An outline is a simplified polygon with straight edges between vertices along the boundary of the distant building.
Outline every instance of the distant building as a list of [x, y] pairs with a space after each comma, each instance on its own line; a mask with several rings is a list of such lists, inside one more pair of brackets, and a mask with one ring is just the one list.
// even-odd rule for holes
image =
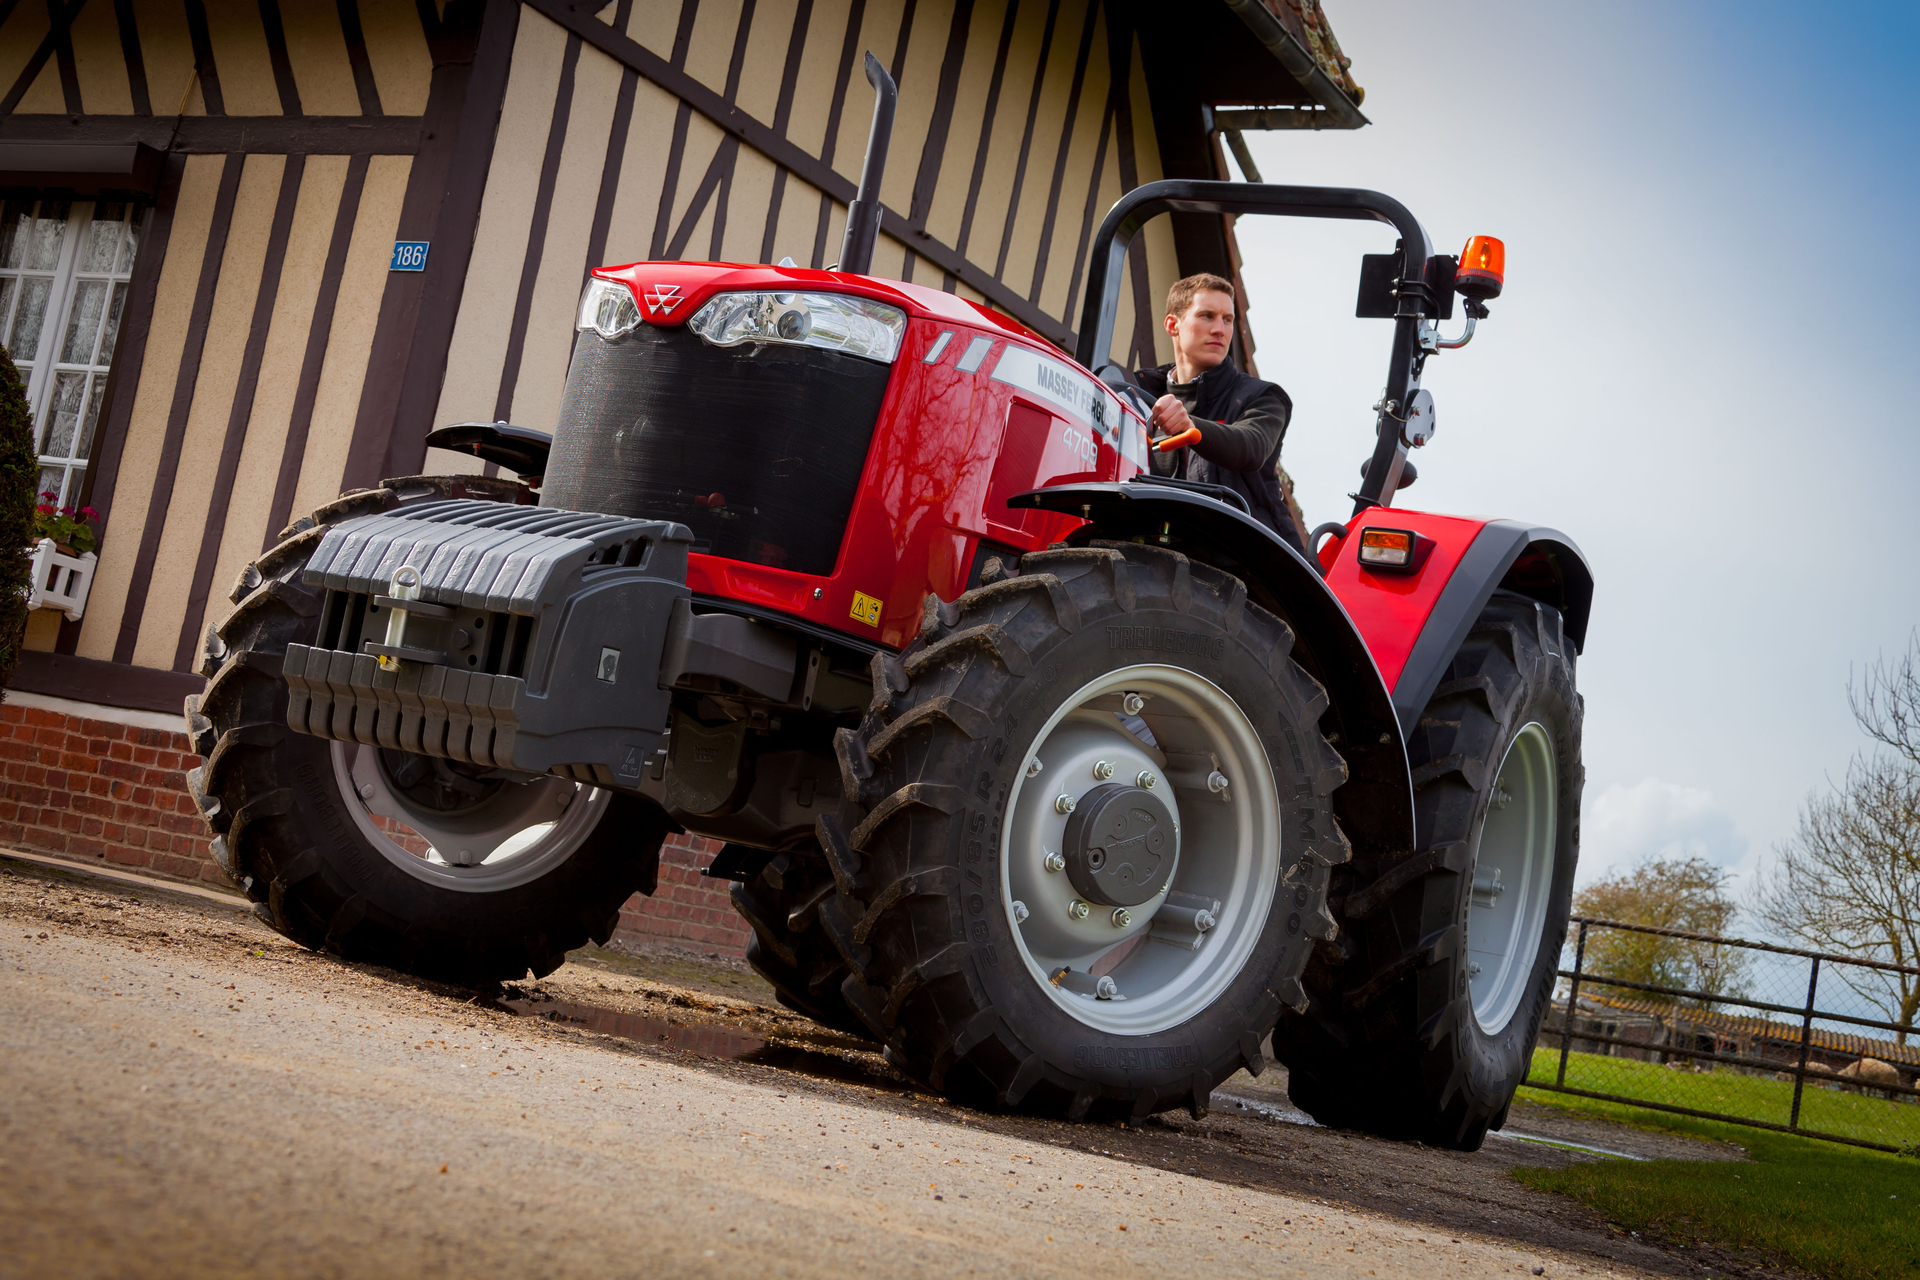
[[[1762, 1072], [1793, 1069], [1800, 1061], [1802, 1029], [1799, 1023], [1651, 1000], [1581, 993], [1572, 1025], [1572, 1051], [1650, 1062]], [[1836, 1073], [1867, 1057], [1891, 1064], [1910, 1087], [1920, 1078], [1920, 1047], [1885, 1038], [1813, 1028], [1808, 1035], [1807, 1065]], [[1558, 1050], [1566, 1022], [1566, 1005], [1562, 997], [1543, 1021], [1540, 1044]], [[1675, 1050], [1745, 1059], [1744, 1063], [1722, 1064]]]

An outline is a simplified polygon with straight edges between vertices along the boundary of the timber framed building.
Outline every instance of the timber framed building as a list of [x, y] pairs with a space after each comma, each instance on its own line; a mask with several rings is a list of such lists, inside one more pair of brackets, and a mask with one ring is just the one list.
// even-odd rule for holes
[[[203, 875], [204, 835], [179, 783], [185, 743], [173, 730], [209, 623], [225, 614], [229, 584], [292, 519], [342, 491], [394, 475], [477, 470], [475, 459], [426, 449], [425, 433], [446, 421], [503, 420], [550, 430], [557, 413], [584, 273], [597, 264], [673, 258], [828, 265], [854, 191], [872, 107], [859, 58], [872, 49], [900, 85], [875, 274], [935, 284], [1006, 312], [1070, 351], [1086, 249], [1102, 215], [1127, 188], [1163, 177], [1229, 177], [1221, 127], [1357, 128], [1359, 96], [1316, 0], [1201, 0], [1176, 8], [1134, 0], [33, 0], [0, 0], [0, 335], [27, 383], [42, 454], [42, 487], [102, 512], [101, 546], [81, 616], [38, 609], [0, 726], [6, 781], [0, 841]], [[1134, 256], [1113, 357], [1141, 364], [1165, 358], [1156, 305], [1172, 278], [1201, 270], [1238, 276], [1230, 220], [1189, 214], [1152, 225]]]

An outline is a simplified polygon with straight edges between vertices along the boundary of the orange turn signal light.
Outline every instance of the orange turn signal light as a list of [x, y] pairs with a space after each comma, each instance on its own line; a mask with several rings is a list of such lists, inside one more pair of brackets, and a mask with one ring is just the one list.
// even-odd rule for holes
[[1357, 558], [1362, 566], [1382, 570], [1412, 571], [1419, 569], [1435, 544], [1411, 530], [1379, 528], [1368, 528], [1361, 531]]
[[1461, 295], [1483, 302], [1499, 296], [1504, 283], [1504, 243], [1496, 237], [1476, 235], [1470, 238], [1461, 254], [1455, 278], [1455, 288]]

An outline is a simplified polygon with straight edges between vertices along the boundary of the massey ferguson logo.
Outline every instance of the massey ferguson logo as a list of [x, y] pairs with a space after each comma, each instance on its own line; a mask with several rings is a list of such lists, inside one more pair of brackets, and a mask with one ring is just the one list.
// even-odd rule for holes
[[684, 299], [680, 297], [680, 286], [655, 284], [650, 290], [642, 295], [650, 314], [670, 314]]

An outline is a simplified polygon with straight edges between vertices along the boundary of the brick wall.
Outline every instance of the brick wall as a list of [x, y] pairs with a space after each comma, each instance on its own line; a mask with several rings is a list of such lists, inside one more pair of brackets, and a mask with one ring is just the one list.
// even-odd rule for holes
[[69, 714], [10, 702], [0, 704], [0, 761], [4, 761], [4, 790], [0, 792], [0, 842], [80, 860], [99, 860], [185, 879], [224, 882], [225, 877], [209, 854], [209, 835], [185, 787], [183, 771], [195, 764], [185, 733]]
[[616, 942], [672, 941], [703, 952], [716, 952], [728, 956], [741, 956], [752, 931], [730, 901], [730, 881], [701, 877], [700, 872], [720, 850], [721, 842], [688, 835], [670, 836], [661, 852], [657, 889], [654, 896], [636, 895], [623, 906]]
[[[209, 834], [185, 788], [184, 771], [198, 764], [184, 732], [100, 717], [108, 708], [69, 711], [50, 706], [58, 700], [13, 695], [0, 706], [0, 843], [83, 861], [102, 861], [178, 879], [229, 883], [211, 856]], [[698, 873], [719, 850], [720, 843], [690, 836], [672, 836], [663, 848], [656, 896], [636, 895], [623, 907], [614, 945], [668, 944], [735, 958], [742, 954], [751, 931], [730, 905], [728, 882], [704, 878]]]

